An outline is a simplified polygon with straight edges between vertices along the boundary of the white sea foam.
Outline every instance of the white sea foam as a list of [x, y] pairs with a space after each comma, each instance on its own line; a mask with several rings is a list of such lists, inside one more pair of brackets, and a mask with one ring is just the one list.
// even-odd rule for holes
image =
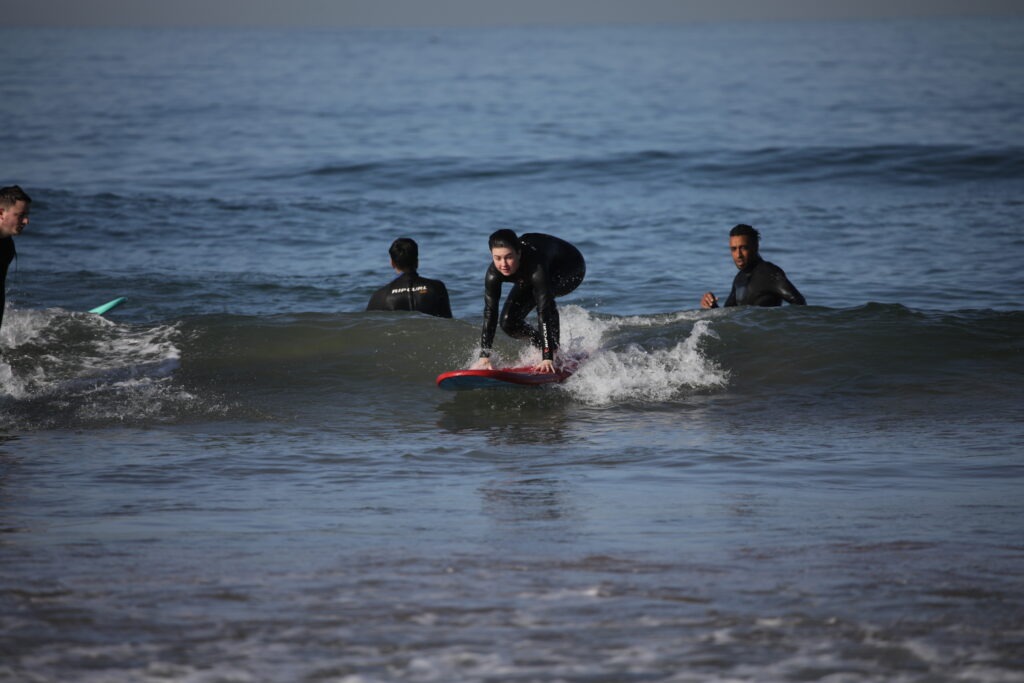
[[[561, 357], [587, 359], [580, 369], [562, 388], [579, 400], [594, 405], [604, 405], [627, 402], [659, 402], [673, 399], [687, 392], [724, 386], [728, 383], [729, 374], [703, 353], [701, 347], [706, 339], [717, 338], [709, 320], [694, 310], [661, 315], [614, 318], [596, 317], [579, 306], [569, 305], [559, 308], [561, 328]], [[617, 345], [612, 338], [625, 331], [649, 328], [665, 328], [669, 336], [682, 334], [692, 321], [692, 326], [685, 338], [662, 348], [636, 342]], [[525, 366], [537, 364], [541, 358], [540, 350], [523, 343], [517, 356], [509, 358], [495, 357], [497, 365]]]
[[60, 309], [26, 310], [8, 309], [0, 335], [4, 355], [0, 361], [0, 396], [19, 402], [25, 414], [19, 419], [35, 424], [41, 417], [31, 406], [43, 402], [51, 418], [61, 411], [78, 419], [119, 419], [132, 415], [152, 415], [165, 409], [168, 401], [189, 400], [166, 386], [180, 362], [180, 352], [174, 341], [178, 330], [172, 325], [136, 326], [120, 324], [94, 314], [70, 312]]
[[55, 388], [66, 388], [74, 385], [121, 382], [166, 377], [177, 367], [181, 354], [172, 339], [176, 332], [175, 326], [135, 327], [117, 324], [98, 315], [68, 312], [60, 309], [9, 311], [0, 334], [5, 356], [0, 376], [0, 390], [19, 398], [51, 392]]
[[[706, 319], [696, 319], [693, 312], [659, 316], [625, 318], [608, 320], [592, 317], [582, 309], [569, 306], [564, 310], [562, 338], [570, 340], [565, 350], [570, 354], [581, 353], [588, 355], [588, 360], [564, 387], [575, 397], [590, 404], [602, 405], [632, 401], [646, 402], [670, 400], [685, 392], [723, 386], [728, 382], [728, 373], [702, 353], [701, 347], [704, 340], [718, 337]], [[693, 324], [687, 337], [664, 348], [652, 348], [642, 343], [628, 343], [620, 347], [608, 346], [607, 337], [624, 328], [651, 327], [666, 327], [692, 320]]]

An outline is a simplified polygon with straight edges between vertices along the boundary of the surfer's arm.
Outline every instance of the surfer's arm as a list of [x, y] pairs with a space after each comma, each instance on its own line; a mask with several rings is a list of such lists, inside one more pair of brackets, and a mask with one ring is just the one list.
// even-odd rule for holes
[[804, 297], [788, 279], [780, 268], [776, 275], [775, 280], [777, 292], [782, 299], [793, 305], [806, 305], [806, 301]]
[[806, 305], [806, 301], [803, 296], [788, 279], [784, 271], [775, 264], [764, 262], [758, 265], [750, 285], [754, 286], [755, 281], [759, 282], [755, 289], [758, 293], [756, 305], [769, 306], [779, 306], [784, 300], [792, 305]]
[[544, 361], [553, 361], [554, 353], [559, 345], [559, 315], [555, 301], [555, 297], [546, 272], [542, 268], [538, 268], [533, 277], [532, 281], [538, 313], [541, 340], [543, 345], [542, 350]]
[[502, 281], [492, 263], [485, 276], [484, 289], [484, 300], [483, 323], [481, 335], [481, 357], [489, 356], [497, 326], [498, 312], [498, 305], [500, 298]]

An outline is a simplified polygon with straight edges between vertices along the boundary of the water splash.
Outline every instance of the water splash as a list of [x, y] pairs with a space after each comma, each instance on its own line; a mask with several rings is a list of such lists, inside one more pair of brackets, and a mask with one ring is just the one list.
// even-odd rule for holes
[[0, 402], [5, 407], [0, 426], [22, 428], [56, 424], [76, 424], [97, 420], [107, 421], [149, 416], [164, 411], [169, 400], [178, 404], [191, 398], [171, 386], [173, 373], [179, 367], [180, 353], [174, 340], [178, 333], [176, 325], [134, 326], [119, 324], [97, 315], [56, 309], [30, 310], [8, 309], [0, 336], [3, 355], [0, 361]]
[[674, 399], [687, 392], [725, 386], [730, 375], [701, 352], [702, 341], [709, 337], [717, 337], [707, 321], [697, 321], [688, 336], [668, 348], [652, 349], [633, 342], [622, 348], [597, 351], [565, 387], [576, 398], [594, 406], [626, 402], [661, 402]]
[[[563, 388], [576, 399], [592, 405], [603, 405], [626, 402], [660, 402], [674, 399], [687, 392], [725, 386], [730, 375], [702, 351], [703, 343], [710, 338], [718, 338], [709, 321], [692, 311], [655, 316], [640, 316], [620, 318], [600, 318], [577, 306], [560, 307], [563, 346], [562, 353], [576, 357], [585, 356], [589, 359]], [[664, 346], [657, 349], [647, 333], [641, 341], [616, 341], [623, 334], [628, 338], [633, 330], [653, 328], [664, 329], [666, 335], [655, 340]], [[523, 364], [539, 360], [539, 351], [525, 347], [518, 361]]]

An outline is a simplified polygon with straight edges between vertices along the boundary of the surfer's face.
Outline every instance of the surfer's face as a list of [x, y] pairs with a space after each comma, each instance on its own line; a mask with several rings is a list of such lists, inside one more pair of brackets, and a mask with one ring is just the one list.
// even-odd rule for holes
[[0, 205], [0, 238], [8, 237], [20, 234], [29, 221], [29, 210], [27, 202], [20, 200], [9, 206], [4, 206]]
[[739, 235], [730, 237], [730, 249], [733, 260], [737, 268], [742, 270], [753, 262], [757, 255], [757, 248], [750, 237], [745, 235]]
[[494, 265], [499, 272], [505, 276], [509, 276], [513, 274], [518, 270], [520, 263], [520, 253], [510, 248], [500, 247], [496, 247], [491, 250]]

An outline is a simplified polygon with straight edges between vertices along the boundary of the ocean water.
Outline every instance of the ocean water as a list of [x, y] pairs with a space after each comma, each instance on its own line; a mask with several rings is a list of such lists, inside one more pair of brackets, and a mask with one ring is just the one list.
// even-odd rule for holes
[[[4, 184], [19, 183], [34, 197], [32, 221], [18, 242], [0, 343], [0, 681], [383, 682], [1024, 681], [1024, 322], [1020, 219], [1024, 210], [1024, 22], [1013, 20], [710, 24], [674, 27], [340, 31], [2, 29]], [[572, 380], [553, 389], [440, 392], [436, 374], [471, 363], [479, 338], [487, 234], [500, 227], [557, 234], [578, 245], [588, 261], [587, 281], [561, 303], [563, 345], [591, 357]], [[741, 221], [761, 229], [763, 256], [784, 268], [810, 306], [699, 311], [703, 291], [726, 295], [734, 273], [726, 232]], [[456, 319], [362, 311], [371, 292], [391, 278], [386, 248], [400, 234], [420, 242], [422, 274], [447, 282]], [[496, 350], [506, 362], [530, 361], [534, 353], [499, 333]], [[85, 311], [119, 295], [129, 300], [102, 318]]]

